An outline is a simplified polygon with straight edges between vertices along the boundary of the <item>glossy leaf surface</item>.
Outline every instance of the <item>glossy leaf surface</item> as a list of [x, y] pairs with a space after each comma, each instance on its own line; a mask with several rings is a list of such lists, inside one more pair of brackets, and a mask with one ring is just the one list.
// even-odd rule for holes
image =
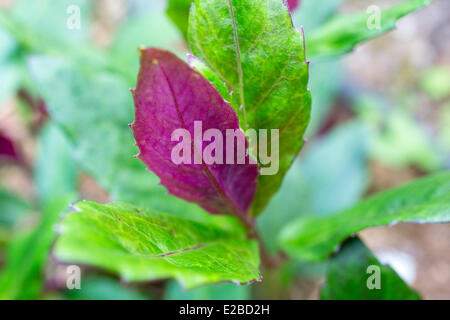
[[[198, 204], [210, 212], [215, 213], [246, 215], [254, 194], [258, 172], [257, 164], [250, 164], [248, 153], [244, 154], [240, 165], [239, 161], [239, 149], [246, 150], [247, 146], [245, 135], [239, 128], [237, 115], [228, 102], [224, 101], [215, 87], [196, 71], [174, 55], [166, 51], [158, 49], [143, 49], [141, 53], [141, 66], [136, 89], [133, 93], [135, 104], [135, 120], [131, 127], [140, 152], [138, 157], [161, 179], [161, 184], [165, 186], [171, 194]], [[235, 139], [232, 145], [227, 142], [230, 131], [237, 134], [240, 138]], [[183, 130], [188, 136], [180, 135], [173, 138], [177, 130]], [[208, 131], [212, 133], [209, 143], [203, 141]], [[188, 146], [182, 150], [176, 151], [181, 142]], [[212, 146], [215, 150], [208, 153], [207, 149]], [[214, 154], [214, 158], [208, 159], [210, 154]], [[174, 159], [179, 156], [183, 159]]]
[[75, 212], [69, 213], [63, 221], [60, 229], [62, 233], [55, 244], [54, 253], [57, 259], [72, 263], [80, 263], [100, 267], [119, 274], [123, 280], [133, 282], [169, 278], [177, 279], [186, 289], [206, 284], [227, 281], [241, 284], [260, 280], [258, 246], [255, 240], [248, 239], [236, 220], [230, 217], [230, 225], [223, 224], [219, 225], [220, 218], [215, 223], [203, 224], [184, 219], [157, 213], [122, 203], [113, 203], [102, 205], [91, 202], [80, 202], [75, 205]]
[[[279, 150], [274, 157], [278, 159], [279, 169], [275, 175], [260, 175], [252, 210], [255, 215], [259, 214], [280, 186], [283, 178], [303, 144], [302, 138], [308, 124], [310, 111], [310, 95], [307, 89], [308, 75], [308, 64], [305, 59], [302, 32], [293, 28], [289, 11], [283, 2], [278, 0], [270, 0], [263, 2], [256, 0], [196, 0], [190, 12], [189, 31], [189, 42], [192, 52], [198, 57], [225, 83], [232, 94], [232, 103], [238, 114], [241, 126], [244, 130], [251, 128], [256, 130], [263, 129], [269, 130], [268, 137], [272, 135], [271, 129], [279, 129]], [[273, 150], [271, 139], [267, 139], [267, 150]], [[261, 165], [261, 155], [257, 158]]]

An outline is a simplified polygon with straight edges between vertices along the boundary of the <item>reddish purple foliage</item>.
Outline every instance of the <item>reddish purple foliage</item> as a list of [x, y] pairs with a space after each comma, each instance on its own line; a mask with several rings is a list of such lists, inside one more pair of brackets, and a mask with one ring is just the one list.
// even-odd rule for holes
[[[165, 186], [171, 194], [198, 204], [211, 213], [231, 213], [245, 215], [253, 199], [257, 181], [258, 169], [256, 164], [249, 164], [249, 156], [245, 156], [246, 164], [194, 164], [194, 151], [201, 148], [194, 148], [191, 157], [191, 164], [174, 164], [171, 158], [172, 150], [180, 141], [171, 141], [171, 136], [174, 130], [182, 128], [187, 130], [192, 138], [192, 147], [194, 147], [194, 121], [202, 121], [203, 132], [209, 129], [217, 129], [223, 134], [224, 140], [223, 152], [224, 158], [226, 153], [225, 134], [226, 129], [239, 129], [240, 134], [244, 134], [239, 128], [237, 114], [228, 102], [224, 101], [214, 86], [195, 70], [171, 53], [160, 49], [149, 48], [141, 51], [141, 64], [137, 86], [133, 93], [135, 104], [135, 121], [131, 126], [135, 138], [140, 151], [139, 157], [161, 180], [161, 184]], [[209, 144], [204, 142], [202, 150]], [[235, 145], [235, 156], [238, 149]], [[245, 145], [247, 149], [247, 143], [244, 136]]]
[[19, 154], [17, 152], [12, 141], [7, 137], [3, 135], [0, 132], [0, 160], [4, 159], [12, 161], [16, 161], [19, 162], [20, 160]]
[[299, 0], [287, 0], [288, 7], [290, 12], [292, 12], [297, 8], [299, 4]]

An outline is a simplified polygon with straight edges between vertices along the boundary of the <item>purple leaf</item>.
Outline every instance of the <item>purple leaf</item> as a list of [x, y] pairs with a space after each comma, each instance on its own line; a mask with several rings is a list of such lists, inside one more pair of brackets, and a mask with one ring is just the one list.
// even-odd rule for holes
[[295, 11], [299, 4], [299, 0], [287, 0], [287, 4], [290, 12], [291, 12]]
[[10, 138], [7, 137], [0, 133], [0, 160], [7, 160], [16, 162], [20, 162], [22, 160], [21, 159], [15, 148], [13, 143]]
[[[161, 180], [161, 184], [165, 186], [171, 194], [191, 202], [195, 202], [211, 213], [233, 214], [243, 217], [247, 217], [247, 211], [253, 199], [258, 173], [256, 162], [248, 156], [247, 142], [244, 133], [239, 129], [238, 118], [236, 113], [229, 103], [225, 101], [211, 83], [184, 62], [169, 52], [160, 49], [148, 48], [141, 51], [141, 65], [136, 89], [132, 90], [135, 104], [135, 121], [131, 126], [135, 138], [140, 151], [138, 156]], [[194, 127], [198, 132], [200, 121], [203, 133], [210, 129], [216, 129], [215, 134], [221, 133], [224, 145], [220, 147], [220, 138], [212, 138], [202, 143], [201, 134], [194, 135]], [[184, 163], [178, 164], [179, 160], [173, 161], [173, 148], [183, 142], [187, 142], [190, 151], [174, 153], [184, 157]], [[233, 147], [226, 148], [226, 129], [235, 129], [239, 138]], [[188, 140], [183, 138], [171, 139], [172, 135], [176, 129], [185, 129], [193, 140]], [[243, 151], [241, 159], [246, 159], [242, 164], [227, 164], [227, 151], [235, 156], [228, 158], [236, 163], [238, 151]], [[216, 163], [212, 164], [209, 157], [199, 163], [199, 154], [216, 157]], [[215, 152], [206, 153], [216, 141], [217, 143]]]

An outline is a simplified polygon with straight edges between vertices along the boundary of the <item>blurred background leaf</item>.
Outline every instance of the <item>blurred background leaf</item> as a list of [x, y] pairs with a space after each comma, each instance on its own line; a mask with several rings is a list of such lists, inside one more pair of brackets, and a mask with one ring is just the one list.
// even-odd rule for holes
[[353, 207], [328, 217], [322, 217], [312, 216], [299, 219], [287, 225], [283, 230], [280, 237], [281, 246], [291, 257], [302, 260], [319, 261], [326, 259], [331, 252], [336, 249], [340, 242], [349, 236], [367, 228], [389, 224], [393, 225], [401, 222], [422, 223], [444, 223], [450, 221], [450, 209], [448, 205], [450, 198], [450, 171], [433, 174], [395, 188], [390, 189], [364, 200]]
[[165, 299], [172, 300], [246, 300], [250, 299], [250, 286], [238, 286], [229, 283], [205, 286], [198, 288], [190, 290], [186, 290], [181, 287], [178, 283], [174, 281], [170, 281], [167, 285], [165, 295]]
[[72, 155], [72, 146], [60, 130], [53, 123], [48, 123], [42, 130], [40, 134], [40, 149], [34, 171], [34, 177], [37, 188], [39, 191], [39, 202], [43, 204], [49, 202], [52, 198], [74, 193], [77, 187], [77, 170]]
[[114, 279], [103, 276], [87, 276], [82, 279], [81, 288], [72, 290], [66, 290], [65, 295], [67, 299], [76, 300], [147, 300], [148, 297], [136, 289], [125, 285]]
[[49, 256], [50, 247], [56, 235], [55, 226], [60, 219], [62, 213], [67, 211], [70, 202], [75, 200], [76, 187], [75, 170], [70, 154], [71, 149], [64, 137], [51, 123], [42, 133], [41, 138], [42, 143], [35, 171], [35, 180], [38, 187], [39, 195], [38, 206], [42, 211], [38, 221], [32, 230], [16, 235], [7, 248], [6, 265], [0, 276], [0, 298], [7, 299], [36, 299], [44, 288], [44, 269]]
[[341, 61], [338, 59], [328, 59], [330, 60], [320, 62], [312, 61], [310, 65], [310, 75], [309, 86], [312, 96], [311, 117], [307, 132], [307, 136], [313, 136], [319, 130], [326, 120], [327, 115], [332, 111], [335, 101], [338, 97], [342, 84], [343, 78]]
[[397, 108], [391, 109], [386, 107], [386, 103], [381, 101], [375, 97], [368, 95], [360, 95], [355, 98], [354, 107], [360, 118], [366, 123], [372, 134], [370, 141], [370, 151], [371, 157], [382, 163], [394, 168], [399, 168], [414, 165], [425, 171], [430, 171], [437, 170], [443, 166], [443, 160], [442, 153], [437, 142], [433, 138], [430, 132], [427, 132], [426, 128], [415, 120], [410, 112], [404, 108]]
[[433, 99], [440, 100], [450, 96], [450, 66], [446, 65], [437, 65], [425, 71], [423, 74], [421, 82], [422, 87], [427, 94]]
[[379, 19], [380, 25], [373, 28], [368, 28], [368, 19], [370, 15], [366, 12], [350, 14], [338, 15], [329, 20], [324, 26], [307, 36], [306, 44], [308, 57], [327, 57], [345, 54], [353, 49], [356, 45], [394, 29], [396, 24], [397, 20], [410, 13], [428, 4], [433, 0], [406, 0], [395, 5], [390, 8], [383, 11]]
[[[110, 48], [111, 62], [114, 66], [123, 72], [129, 85], [134, 87], [135, 85], [139, 68], [139, 61], [138, 48], [142, 46], [149, 47], [156, 47], [166, 49], [178, 54], [181, 58], [186, 59], [187, 48], [180, 33], [164, 13], [164, 3], [161, 1], [149, 1], [139, 7], [139, 11], [132, 10], [133, 6], [128, 7], [128, 19], [123, 22], [119, 27], [117, 35]], [[164, 32], [159, 32], [159, 30], [164, 30]]]
[[6, 99], [11, 98], [15, 94], [18, 89], [21, 75], [20, 74], [21, 68], [16, 59], [17, 43], [10, 33], [5, 30], [0, 28], [0, 108]]
[[28, 215], [33, 209], [30, 203], [29, 203], [24, 199], [20, 196], [12, 193], [6, 190], [0, 189], [0, 244], [7, 242], [12, 236], [14, 229], [24, 217], [28, 216]]
[[44, 287], [44, 268], [49, 256], [49, 249], [56, 235], [54, 228], [62, 212], [67, 211], [68, 205], [73, 200], [74, 196], [64, 196], [60, 197], [56, 196], [49, 201], [43, 208], [42, 217], [35, 229], [28, 233], [16, 236], [14, 240], [8, 246], [6, 257], [7, 263], [0, 276], [0, 299], [36, 299], [42, 291]]
[[[366, 143], [368, 133], [363, 124], [355, 121], [342, 126], [331, 132], [325, 137], [309, 142], [299, 158], [290, 170], [280, 190], [273, 199], [258, 221], [261, 233], [269, 249], [273, 250], [277, 249], [277, 238], [282, 228], [298, 218], [312, 216], [326, 216], [347, 208], [356, 203], [364, 194], [368, 181], [367, 147]], [[330, 159], [325, 164], [323, 158]]]
[[155, 175], [145, 169], [145, 165], [132, 157], [139, 152], [134, 145], [134, 140], [128, 125], [133, 118], [132, 94], [122, 89], [127, 86], [123, 78], [115, 74], [97, 70], [83, 70], [62, 59], [42, 56], [37, 56], [30, 60], [30, 68], [32, 76], [39, 86], [39, 93], [46, 101], [52, 119], [65, 132], [72, 144], [73, 155], [80, 167], [93, 176], [99, 184], [109, 192], [111, 200], [127, 201], [163, 212], [188, 216], [193, 219], [209, 219], [208, 214], [194, 204], [188, 204], [182, 200], [167, 194], [166, 190], [158, 184], [159, 180]]
[[[351, 238], [344, 242], [339, 251], [331, 258], [328, 266], [326, 283], [321, 289], [320, 294], [320, 298], [324, 300], [417, 300], [421, 297], [406, 285], [403, 281], [390, 266], [382, 265], [359, 238]], [[379, 288], [373, 288], [369, 289], [368, 284], [374, 285], [376, 283], [370, 279], [371, 275], [378, 276], [377, 271], [380, 270], [379, 276], [380, 284]], [[368, 269], [369, 267], [380, 268], [378, 269]]]
[[193, 1], [194, 0], [168, 0], [168, 6], [166, 12], [168, 16], [173, 22], [177, 27], [183, 35], [186, 40], [187, 38], [188, 22], [189, 14], [189, 10]]
[[[57, 1], [51, 0], [21, 0], [16, 3], [11, 10], [10, 14], [16, 26], [21, 26], [20, 30], [15, 29], [12, 31], [17, 39], [22, 39], [22, 46], [31, 43], [38, 47], [46, 47], [46, 49], [53, 51], [63, 45], [68, 45], [74, 47], [88, 42], [90, 36], [88, 32], [91, 26], [92, 20], [92, 10], [93, 2], [89, 0], [61, 0]], [[80, 10], [80, 28], [70, 29], [66, 27], [69, 15], [68, 8], [71, 6], [77, 6]], [[35, 35], [40, 35], [36, 39]]]
[[340, 6], [345, 0], [302, 0], [300, 4], [300, 8], [295, 11], [293, 15], [293, 20], [296, 27], [303, 27], [305, 34], [309, 34], [320, 27], [336, 14]]

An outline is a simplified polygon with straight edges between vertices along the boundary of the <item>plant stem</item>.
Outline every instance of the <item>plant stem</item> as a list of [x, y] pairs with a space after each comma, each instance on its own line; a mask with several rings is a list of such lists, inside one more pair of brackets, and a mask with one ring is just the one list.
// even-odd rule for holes
[[256, 228], [256, 222], [254, 218], [248, 219], [246, 216], [236, 215], [243, 224], [246, 229], [248, 236], [258, 241], [259, 250], [262, 264], [268, 269], [274, 269], [278, 268], [279, 264], [282, 262], [283, 258], [282, 256], [275, 257], [270, 254], [265, 245], [264, 242]]
[[256, 239], [258, 240], [259, 247], [262, 264], [268, 269], [271, 270], [276, 269], [278, 268], [281, 261], [277, 257], [271, 256], [263, 242], [259, 235], [260, 234], [256, 234], [258, 235]]

